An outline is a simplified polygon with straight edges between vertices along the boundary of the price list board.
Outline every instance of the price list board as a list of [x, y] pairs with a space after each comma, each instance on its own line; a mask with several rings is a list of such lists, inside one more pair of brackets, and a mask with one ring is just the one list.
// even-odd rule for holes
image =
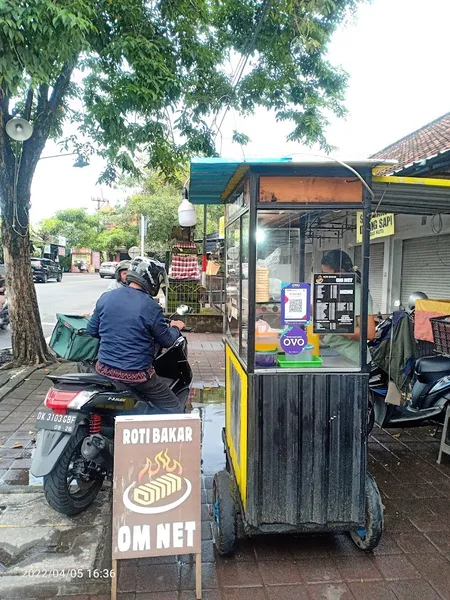
[[355, 332], [355, 273], [342, 273], [334, 274], [322, 273], [314, 275], [313, 318], [313, 332], [319, 334], [351, 334]]

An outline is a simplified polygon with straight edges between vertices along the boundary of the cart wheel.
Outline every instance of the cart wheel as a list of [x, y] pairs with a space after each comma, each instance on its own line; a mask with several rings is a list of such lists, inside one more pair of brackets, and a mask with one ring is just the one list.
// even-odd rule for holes
[[213, 484], [213, 507], [214, 531], [215, 545], [219, 554], [224, 555], [230, 554], [234, 551], [237, 537], [237, 519], [235, 502], [234, 485], [232, 477], [227, 471], [221, 471], [215, 474]]
[[366, 474], [365, 501], [366, 504], [365, 509], [365, 527], [349, 533], [353, 541], [361, 550], [372, 550], [379, 544], [383, 531], [383, 525], [384, 523], [382, 502], [380, 493], [376, 483], [371, 474]]

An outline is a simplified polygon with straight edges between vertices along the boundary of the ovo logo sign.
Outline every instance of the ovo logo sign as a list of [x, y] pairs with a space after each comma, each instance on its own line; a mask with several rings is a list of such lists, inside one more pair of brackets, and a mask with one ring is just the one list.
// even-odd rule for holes
[[152, 459], [147, 457], [144, 466], [139, 472], [135, 481], [125, 489], [123, 496], [124, 506], [133, 512], [141, 514], [160, 514], [171, 510], [181, 505], [189, 496], [192, 490], [192, 485], [189, 479], [183, 477], [183, 467], [178, 461], [170, 458], [167, 449], [161, 451]]
[[307, 344], [307, 333], [298, 327], [289, 327], [285, 333], [281, 336], [280, 343], [283, 350], [288, 354], [297, 354], [301, 353], [304, 348]]

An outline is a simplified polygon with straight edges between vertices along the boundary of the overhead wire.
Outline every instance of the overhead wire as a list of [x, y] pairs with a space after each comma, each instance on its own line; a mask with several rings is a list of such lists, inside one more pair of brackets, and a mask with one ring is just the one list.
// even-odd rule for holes
[[[240, 59], [234, 76], [232, 80], [232, 87], [233, 93], [236, 89], [238, 84], [241, 79], [251, 54], [253, 52], [256, 41], [271, 4], [271, 0], [264, 0], [259, 18], [252, 36], [245, 50]], [[215, 140], [219, 134], [230, 107], [229, 103], [226, 107], [223, 115], [213, 140]], [[217, 119], [217, 114], [214, 122], [215, 123]]]
[[[19, 218], [18, 209], [18, 200], [17, 196], [18, 192], [17, 190], [18, 186], [19, 173], [21, 165], [22, 153], [22, 147], [19, 146], [19, 142], [16, 142], [16, 147], [14, 169], [13, 199], [13, 207], [12, 224], [12, 228], [15, 233], [21, 237], [25, 238], [28, 233], [28, 225], [22, 225]], [[16, 229], [16, 222], [18, 227], [26, 231], [22, 233]]]
[[[433, 215], [430, 223], [433, 234], [437, 236], [436, 253], [438, 258], [442, 265], [446, 267], [450, 267], [450, 265], [444, 262], [442, 258], [439, 253], [440, 237], [444, 226], [442, 216], [440, 213]], [[438, 220], [438, 224], [436, 226], [435, 222], [436, 216]]]

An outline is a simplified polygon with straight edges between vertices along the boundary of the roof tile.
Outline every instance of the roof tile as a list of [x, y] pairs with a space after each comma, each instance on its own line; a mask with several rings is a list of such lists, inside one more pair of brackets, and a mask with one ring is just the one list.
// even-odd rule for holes
[[450, 112], [449, 112], [414, 132], [404, 137], [380, 151], [372, 155], [370, 158], [374, 158], [393, 159], [398, 161], [397, 165], [383, 169], [381, 173], [385, 175], [400, 171], [405, 167], [414, 163], [428, 158], [439, 153], [450, 149]]

